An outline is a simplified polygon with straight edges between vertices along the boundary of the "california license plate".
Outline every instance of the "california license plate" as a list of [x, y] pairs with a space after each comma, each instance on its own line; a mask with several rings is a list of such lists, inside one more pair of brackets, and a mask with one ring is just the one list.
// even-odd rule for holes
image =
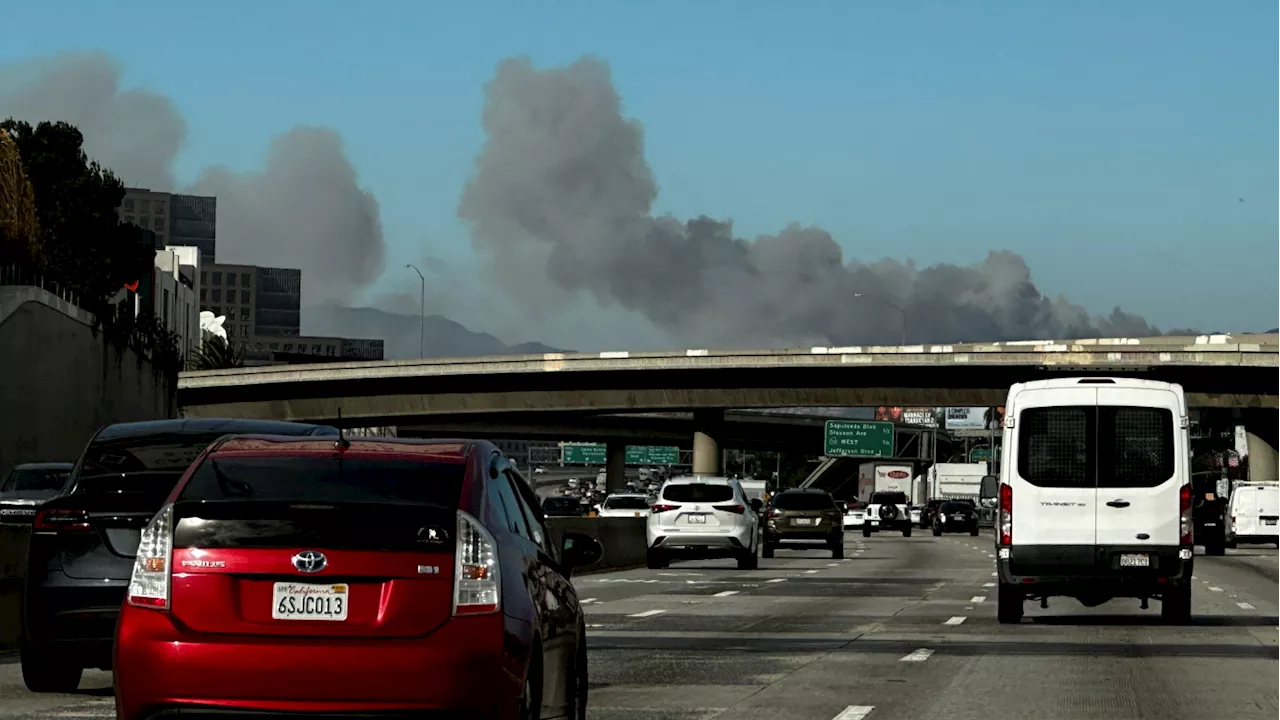
[[691, 514], [688, 516], [690, 524], [706, 524], [706, 514]]
[[1149, 567], [1151, 562], [1148, 554], [1134, 554], [1121, 554], [1119, 563], [1120, 567]]
[[330, 584], [326, 585], [279, 582], [274, 584], [272, 615], [273, 619], [284, 620], [341, 621], [347, 620], [349, 607], [349, 586], [344, 584]]
[[795, 525], [808, 526], [814, 524], [814, 519], [810, 518], [795, 518]]

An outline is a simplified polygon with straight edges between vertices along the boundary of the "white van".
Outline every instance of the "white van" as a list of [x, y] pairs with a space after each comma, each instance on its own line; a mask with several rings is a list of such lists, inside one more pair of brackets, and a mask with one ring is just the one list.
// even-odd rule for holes
[[1250, 543], [1277, 543], [1280, 539], [1278, 530], [1280, 519], [1280, 484], [1273, 483], [1239, 483], [1232, 491], [1229, 507], [1230, 518], [1227, 541], [1232, 545], [1239, 542]]
[[1065, 595], [1091, 608], [1117, 597], [1139, 598], [1144, 609], [1149, 598], [1160, 598], [1165, 621], [1182, 624], [1190, 621], [1193, 551], [1188, 419], [1185, 396], [1180, 385], [1129, 378], [1064, 378], [1013, 385], [1007, 399], [999, 482], [996, 533], [998, 576], [998, 616], [1000, 623], [1020, 623], [1025, 599], [1039, 599], [1045, 608], [1049, 597]]

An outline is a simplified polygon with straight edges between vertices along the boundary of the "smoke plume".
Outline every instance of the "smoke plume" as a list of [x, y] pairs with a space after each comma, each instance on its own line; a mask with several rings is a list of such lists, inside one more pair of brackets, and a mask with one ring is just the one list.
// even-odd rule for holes
[[[793, 224], [776, 234], [748, 240], [734, 236], [732, 224], [703, 216], [686, 221], [651, 214], [658, 186], [644, 155], [643, 129], [625, 115], [606, 63], [585, 57], [565, 67], [537, 69], [525, 58], [502, 62], [487, 88], [482, 122], [488, 138], [459, 204], [459, 215], [469, 223], [473, 246], [500, 274], [544, 275], [559, 290], [590, 293], [599, 303], [639, 311], [678, 341], [699, 345], [898, 342], [904, 327], [910, 342], [948, 342], [1157, 334], [1143, 319], [1118, 310], [1097, 318], [1064, 298], [1047, 298], [1035, 285], [1023, 258], [1012, 252], [994, 251], [979, 263], [966, 267], [944, 264], [921, 268], [889, 259], [870, 263], [847, 259], [829, 232]], [[538, 295], [516, 284], [524, 302], [536, 302]]]
[[122, 87], [122, 65], [106, 52], [70, 53], [0, 66], [0, 119], [12, 117], [34, 123], [57, 119], [76, 125], [84, 135], [86, 154], [112, 170], [127, 186], [217, 196], [217, 261], [302, 269], [304, 303], [347, 301], [382, 273], [385, 249], [378, 202], [362, 188], [339, 135], [332, 129], [297, 127], [272, 139], [261, 171], [239, 173], [220, 167], [205, 169], [191, 188], [177, 187], [173, 173], [174, 162], [186, 139], [187, 125], [173, 100], [160, 94]]

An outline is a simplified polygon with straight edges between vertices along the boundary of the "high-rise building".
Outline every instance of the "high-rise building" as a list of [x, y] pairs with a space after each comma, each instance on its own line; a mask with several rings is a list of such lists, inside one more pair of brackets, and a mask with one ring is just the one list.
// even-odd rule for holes
[[201, 269], [201, 308], [226, 317], [224, 325], [229, 338], [243, 342], [253, 337], [288, 337], [300, 335], [301, 272], [294, 269], [211, 263]]
[[126, 193], [119, 210], [120, 219], [155, 233], [158, 249], [168, 245], [197, 247], [199, 251], [201, 263], [206, 265], [215, 261], [216, 237], [216, 198], [160, 192], [144, 188], [126, 188]]
[[122, 221], [136, 225], [155, 234], [156, 247], [162, 248], [168, 244], [170, 234], [169, 209], [171, 197], [170, 193], [158, 192], [143, 188], [128, 188], [119, 210], [119, 215]]

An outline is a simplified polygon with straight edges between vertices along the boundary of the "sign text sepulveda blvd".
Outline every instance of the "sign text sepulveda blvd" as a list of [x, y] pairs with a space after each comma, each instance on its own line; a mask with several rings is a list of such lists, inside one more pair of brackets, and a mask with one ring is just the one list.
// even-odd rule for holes
[[830, 420], [825, 423], [824, 442], [824, 455], [831, 457], [878, 457], [889, 458], [894, 457], [894, 424], [889, 422]]

